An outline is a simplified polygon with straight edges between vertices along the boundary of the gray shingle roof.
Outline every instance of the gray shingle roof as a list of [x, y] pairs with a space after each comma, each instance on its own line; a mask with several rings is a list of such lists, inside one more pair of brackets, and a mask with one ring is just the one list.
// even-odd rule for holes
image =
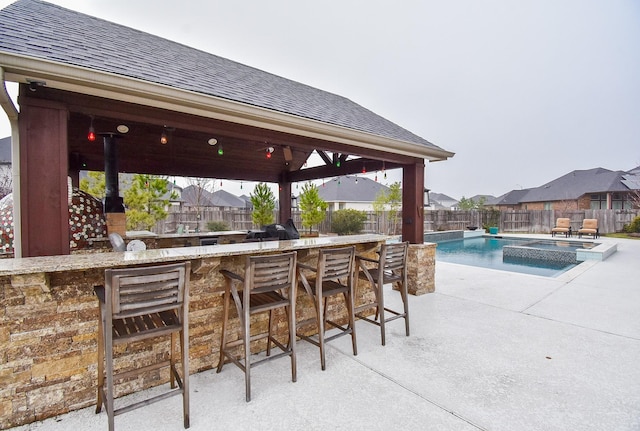
[[[210, 207], [241, 208], [245, 208], [247, 204], [245, 200], [230, 193], [224, 190], [219, 190], [212, 193], [203, 189], [201, 192], [199, 205], [205, 207]], [[198, 195], [196, 186], [191, 185], [186, 187], [185, 187], [182, 193], [182, 199], [189, 205], [196, 206], [198, 203]]]
[[580, 196], [591, 193], [618, 192], [624, 192], [629, 190], [622, 182], [622, 177], [625, 173], [621, 171], [612, 171], [602, 168], [595, 168], [588, 170], [575, 170], [544, 185], [539, 187], [530, 189], [526, 195], [521, 198], [520, 202], [536, 202], [566, 200], [571, 200], [578, 199]]
[[322, 185], [318, 185], [318, 194], [325, 202], [357, 202], [368, 203], [373, 202], [378, 194], [382, 190], [386, 191], [390, 188], [366, 177], [346, 176], [339, 176], [327, 181]]
[[437, 146], [342, 96], [330, 93], [153, 35], [37, 0], [20, 0], [0, 11], [0, 52], [22, 55], [143, 80], [176, 88], [244, 103], [280, 112], [440, 150]]
[[529, 189], [519, 189], [517, 190], [513, 190], [502, 195], [494, 199], [490, 202], [486, 202], [487, 205], [516, 205], [520, 203], [523, 197], [529, 193]]

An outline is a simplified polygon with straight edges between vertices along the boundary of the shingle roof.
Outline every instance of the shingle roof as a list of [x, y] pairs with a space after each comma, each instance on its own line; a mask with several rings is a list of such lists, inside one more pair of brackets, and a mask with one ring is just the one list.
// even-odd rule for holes
[[582, 195], [590, 193], [617, 192], [622, 192], [630, 190], [621, 182], [624, 171], [612, 171], [602, 168], [596, 168], [588, 170], [575, 170], [544, 185], [539, 187], [530, 189], [526, 195], [521, 198], [520, 202], [536, 202], [566, 200], [578, 199]]
[[182, 199], [189, 205], [196, 206], [209, 207], [213, 206], [217, 207], [238, 208], [246, 208], [246, 201], [224, 190], [219, 190], [212, 193], [206, 190], [202, 190], [199, 200], [197, 186], [190, 185], [190, 186], [185, 187], [182, 193]]
[[325, 202], [357, 202], [368, 203], [373, 202], [378, 194], [382, 190], [386, 191], [390, 188], [366, 177], [346, 176], [339, 176], [327, 181], [322, 185], [318, 185], [318, 194]]
[[530, 189], [519, 189], [517, 190], [513, 190], [502, 195], [494, 199], [490, 202], [486, 202], [487, 205], [517, 205], [521, 201], [524, 196], [526, 196]]
[[133, 78], [252, 105], [280, 112], [440, 150], [437, 146], [344, 97], [321, 90], [153, 35], [37, 0], [20, 0], [0, 11], [0, 52], [11, 53]]

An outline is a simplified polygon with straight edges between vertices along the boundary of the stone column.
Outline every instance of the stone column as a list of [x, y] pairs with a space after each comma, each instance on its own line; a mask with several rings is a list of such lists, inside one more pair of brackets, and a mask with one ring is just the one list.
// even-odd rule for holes
[[408, 272], [408, 293], [414, 295], [419, 295], [435, 292], [435, 261], [436, 243], [424, 243], [422, 244], [409, 244], [407, 268]]

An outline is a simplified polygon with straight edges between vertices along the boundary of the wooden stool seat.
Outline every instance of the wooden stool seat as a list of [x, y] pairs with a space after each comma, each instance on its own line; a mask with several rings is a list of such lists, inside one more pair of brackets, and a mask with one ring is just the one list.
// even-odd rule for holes
[[[114, 430], [114, 416], [130, 411], [175, 395], [183, 395], [183, 413], [184, 427], [189, 429], [189, 395], [188, 290], [190, 271], [190, 262], [185, 263], [122, 269], [106, 269], [105, 274], [105, 286], [97, 286], [94, 291], [98, 297], [100, 306], [100, 316], [98, 336], [98, 384], [96, 413], [100, 413], [103, 404], [107, 412], [110, 431]], [[114, 405], [114, 385], [117, 380], [165, 367], [169, 367], [169, 377], [171, 390], [132, 404], [116, 409]], [[114, 372], [114, 346], [163, 336], [170, 336], [171, 340], [169, 359], [125, 371]], [[180, 342], [181, 357], [178, 361], [177, 350], [178, 338]], [[177, 362], [182, 364], [178, 372]]]

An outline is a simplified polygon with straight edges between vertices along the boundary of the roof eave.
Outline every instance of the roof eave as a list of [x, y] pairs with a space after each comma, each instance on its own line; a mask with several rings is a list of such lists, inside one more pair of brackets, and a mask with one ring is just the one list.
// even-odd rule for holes
[[112, 99], [251, 126], [370, 149], [388, 151], [398, 154], [435, 161], [446, 160], [455, 154], [438, 148], [431, 148], [418, 144], [394, 139], [259, 107], [214, 96], [207, 95], [134, 78], [12, 53], [0, 52], [0, 64], [5, 70], [5, 80], [15, 82], [26, 83], [27, 79], [44, 81], [48, 87], [100, 97]]

